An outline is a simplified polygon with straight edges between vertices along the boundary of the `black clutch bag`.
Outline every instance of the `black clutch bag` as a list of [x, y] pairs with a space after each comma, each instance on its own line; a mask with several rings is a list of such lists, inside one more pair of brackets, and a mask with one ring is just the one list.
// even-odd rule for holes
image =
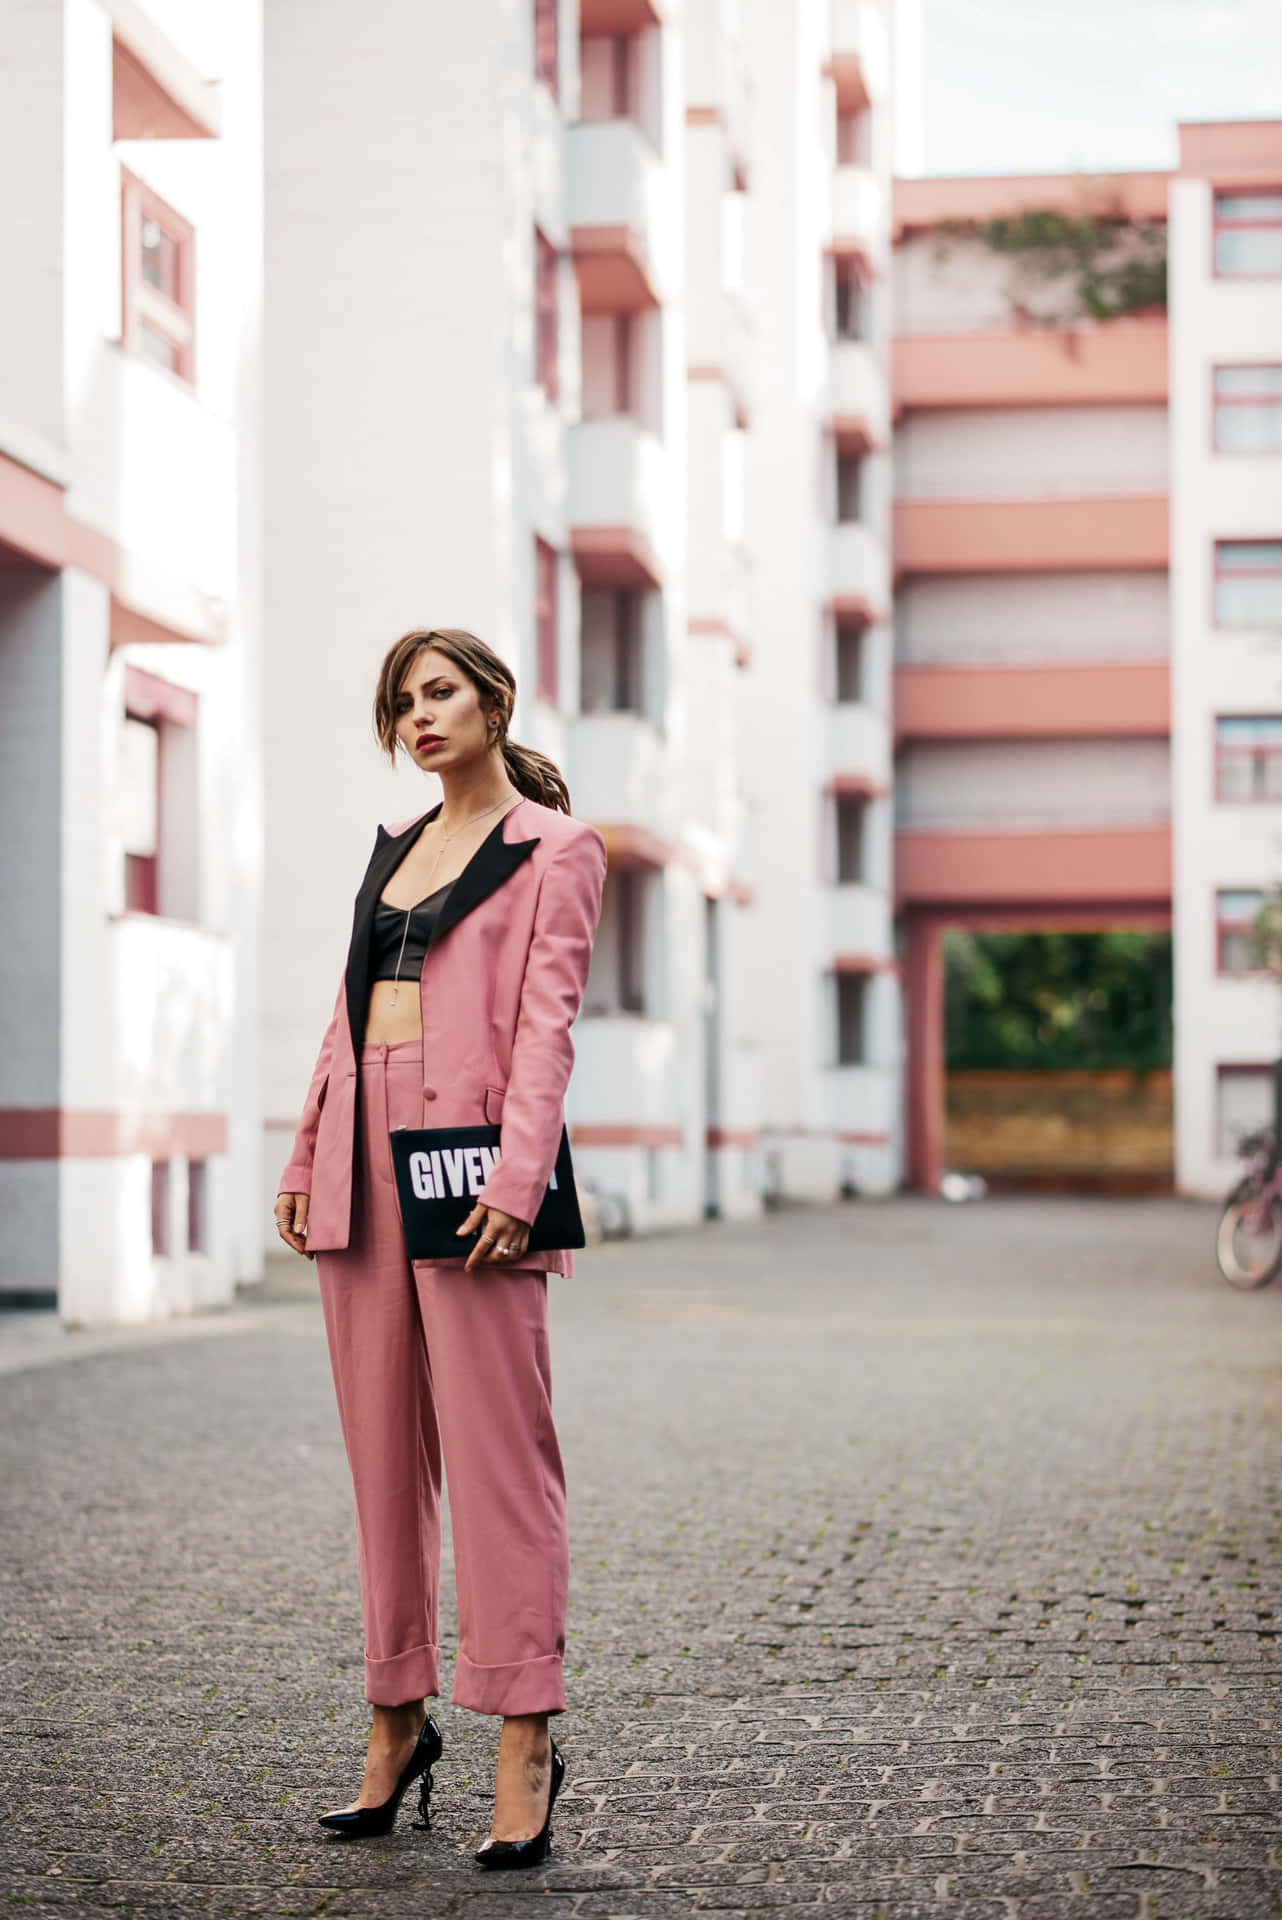
[[[499, 1160], [500, 1128], [496, 1123], [440, 1129], [396, 1128], [389, 1133], [407, 1256], [412, 1260], [429, 1261], [467, 1255], [476, 1245], [480, 1235], [459, 1236], [456, 1231], [474, 1208], [480, 1191]], [[563, 1126], [554, 1170], [531, 1228], [527, 1251], [583, 1248], [586, 1242], [572, 1166], [567, 1129]]]

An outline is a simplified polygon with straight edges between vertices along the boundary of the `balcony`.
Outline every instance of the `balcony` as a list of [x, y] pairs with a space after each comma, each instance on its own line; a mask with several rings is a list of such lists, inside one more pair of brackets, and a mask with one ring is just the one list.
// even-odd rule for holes
[[831, 530], [830, 566], [830, 604], [839, 616], [863, 619], [870, 622], [886, 618], [889, 602], [889, 565], [884, 542], [860, 522], [838, 523]]
[[831, 69], [836, 88], [838, 108], [843, 112], [859, 112], [885, 99], [889, 81], [889, 48], [884, 24], [878, 9], [866, 0], [832, 0], [831, 32], [832, 36]]
[[895, 669], [893, 707], [897, 740], [954, 740], [1166, 737], [1170, 727], [1170, 670], [1167, 661], [1129, 661], [1116, 663], [997, 666], [909, 666]]
[[580, 1148], [682, 1144], [683, 1063], [674, 1026], [667, 1021], [622, 1013], [593, 1014], [587, 1008], [574, 1027], [576, 1061], [571, 1096], [571, 1138], [577, 1154]]
[[575, 124], [567, 132], [567, 179], [570, 243], [584, 312], [630, 312], [659, 305], [672, 281], [675, 223], [669, 216], [664, 194], [664, 171], [659, 157], [635, 123], [623, 118]]
[[914, 409], [957, 407], [1164, 404], [1168, 397], [1167, 320], [1145, 317], [1058, 328], [902, 335], [892, 345], [892, 384], [895, 415]]
[[[570, 746], [571, 783], [576, 813], [596, 824], [613, 841], [612, 854], [620, 854], [625, 863], [663, 864], [670, 853], [670, 782], [666, 746], [654, 725], [640, 713], [610, 711], [581, 715], [572, 722]], [[631, 830], [621, 839], [618, 828]]]
[[1109, 497], [967, 501], [905, 500], [893, 506], [895, 574], [1037, 572], [1111, 569], [1164, 570], [1169, 563], [1168, 496], [1135, 494]]
[[596, 587], [660, 587], [673, 553], [672, 517], [664, 484], [665, 462], [662, 444], [635, 419], [619, 416], [577, 423], [569, 432], [569, 476], [568, 513], [571, 549], [583, 584]]
[[825, 709], [827, 744], [825, 774], [827, 780], [839, 790], [857, 791], [861, 789], [873, 794], [889, 790], [891, 770], [890, 730], [886, 718], [871, 707], [855, 702], [840, 702]]
[[875, 274], [883, 276], [888, 267], [889, 255], [887, 201], [881, 182], [871, 169], [856, 163], [836, 166], [833, 179], [832, 250], [839, 255], [856, 254], [863, 258]]
[[686, 63], [686, 125], [705, 125], [722, 128], [727, 147], [732, 178], [737, 189], [746, 187], [750, 156], [749, 95], [743, 45], [715, 7], [688, 9], [683, 25]]
[[898, 1091], [896, 1073], [888, 1066], [868, 1064], [836, 1066], [826, 1071], [826, 1101], [829, 1125], [845, 1141], [873, 1146], [890, 1145], [896, 1134]]
[[824, 895], [826, 959], [830, 965], [840, 960], [889, 961], [893, 951], [890, 898], [886, 893], [864, 884], [846, 882], [827, 887]]
[[895, 841], [896, 889], [900, 905], [979, 906], [987, 908], [1116, 907], [1123, 912], [1145, 907], [1169, 910], [1171, 895], [1171, 832], [1168, 824], [1077, 830], [955, 832], [901, 829]]
[[835, 440], [843, 451], [866, 451], [886, 446], [889, 442], [890, 412], [886, 378], [875, 351], [866, 341], [838, 340], [831, 348], [829, 363], [829, 405]]
[[753, 393], [752, 363], [753, 357], [753, 330], [749, 305], [745, 295], [734, 289], [724, 289], [722, 299], [721, 364], [734, 406], [736, 427], [743, 428], [749, 424]]

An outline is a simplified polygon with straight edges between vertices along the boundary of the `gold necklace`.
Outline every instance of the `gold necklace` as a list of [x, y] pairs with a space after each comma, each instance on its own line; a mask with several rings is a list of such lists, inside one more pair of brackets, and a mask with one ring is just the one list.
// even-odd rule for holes
[[[449, 834], [441, 837], [428, 879], [428, 892], [423, 898], [429, 898], [431, 894], [431, 883], [444, 850], [460, 832], [495, 812], [505, 801], [500, 801], [484, 812], [470, 818]], [[389, 1005], [394, 1009], [398, 1002], [400, 974], [413, 908], [406, 909], [406, 916]]]

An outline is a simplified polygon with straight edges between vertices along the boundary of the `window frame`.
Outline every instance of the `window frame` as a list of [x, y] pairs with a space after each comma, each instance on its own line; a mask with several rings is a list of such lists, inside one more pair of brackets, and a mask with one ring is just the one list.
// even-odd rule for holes
[[560, 99], [560, 41], [559, 0], [532, 0], [533, 54], [533, 66], [535, 77], [547, 87], [554, 100]]
[[1241, 621], [1225, 620], [1221, 613], [1219, 590], [1221, 581], [1226, 579], [1259, 578], [1277, 579], [1282, 585], [1282, 559], [1277, 565], [1258, 568], [1224, 568], [1221, 558], [1223, 551], [1228, 548], [1279, 546], [1282, 542], [1282, 535], [1276, 536], [1253, 536], [1249, 538], [1222, 538], [1214, 540], [1212, 576], [1212, 624], [1217, 631], [1236, 632], [1282, 629], [1282, 603], [1275, 616], [1262, 620]]
[[536, 225], [534, 232], [535, 268], [535, 379], [550, 404], [558, 405], [560, 397], [560, 251]]
[[1229, 280], [1270, 280], [1282, 278], [1282, 267], [1250, 272], [1227, 271], [1220, 266], [1218, 241], [1222, 233], [1277, 229], [1282, 233], [1282, 208], [1276, 215], [1260, 220], [1222, 218], [1220, 211], [1222, 201], [1249, 198], [1274, 198], [1282, 194], [1282, 181], [1275, 187], [1265, 187], [1255, 184], [1245, 188], [1212, 190], [1211, 262], [1213, 278]]
[[[195, 383], [195, 228], [134, 173], [121, 166], [121, 346], [132, 355], [193, 387]], [[147, 220], [155, 222], [174, 244], [176, 291], [173, 296], [147, 282], [142, 273], [142, 229]], [[174, 354], [174, 365], [167, 367], [146, 352], [141, 343], [143, 327], [149, 327], [167, 341]]]
[[[1255, 790], [1254, 763], [1252, 775], [1252, 791], [1245, 795], [1225, 791], [1224, 775], [1226, 764], [1232, 759], [1249, 755], [1253, 763], [1274, 758], [1282, 764], [1282, 714], [1261, 714], [1217, 714], [1213, 719], [1214, 781], [1214, 799], [1216, 804], [1228, 806], [1282, 806], [1282, 785], [1277, 794]], [[1247, 748], [1234, 747], [1222, 738], [1221, 728], [1234, 722], [1257, 724], [1274, 721], [1280, 730], [1276, 746], [1266, 743], [1253, 743]]]
[[1215, 970], [1217, 978], [1228, 980], [1248, 980], [1260, 978], [1262, 970], [1253, 966], [1232, 967], [1225, 964], [1224, 948], [1226, 939], [1236, 937], [1249, 932], [1254, 922], [1254, 911], [1249, 920], [1226, 919], [1221, 903], [1228, 897], [1238, 895], [1254, 895], [1257, 899], [1257, 909], [1264, 899], [1264, 889], [1247, 886], [1217, 887], [1215, 891]]
[[1282, 372], [1282, 361], [1260, 361], [1256, 362], [1220, 362], [1213, 364], [1211, 372], [1212, 451], [1230, 458], [1252, 457], [1277, 457], [1282, 451], [1282, 443], [1277, 448], [1251, 449], [1223, 445], [1220, 434], [1221, 409], [1239, 406], [1261, 407], [1282, 412], [1282, 386], [1275, 392], [1256, 395], [1238, 395], [1222, 396], [1216, 391], [1219, 374], [1227, 372]]
[[534, 597], [535, 633], [536, 696], [557, 709], [560, 703], [559, 575], [559, 554], [556, 548], [536, 534], [534, 538], [535, 558], [535, 593]]

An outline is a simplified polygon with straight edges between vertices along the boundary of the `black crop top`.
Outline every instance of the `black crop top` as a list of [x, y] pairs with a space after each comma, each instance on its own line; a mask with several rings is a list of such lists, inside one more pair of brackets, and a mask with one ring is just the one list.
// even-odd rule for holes
[[371, 981], [420, 979], [427, 949], [430, 944], [442, 907], [454, 883], [450, 882], [408, 910], [392, 907], [381, 899], [376, 903], [370, 949]]

